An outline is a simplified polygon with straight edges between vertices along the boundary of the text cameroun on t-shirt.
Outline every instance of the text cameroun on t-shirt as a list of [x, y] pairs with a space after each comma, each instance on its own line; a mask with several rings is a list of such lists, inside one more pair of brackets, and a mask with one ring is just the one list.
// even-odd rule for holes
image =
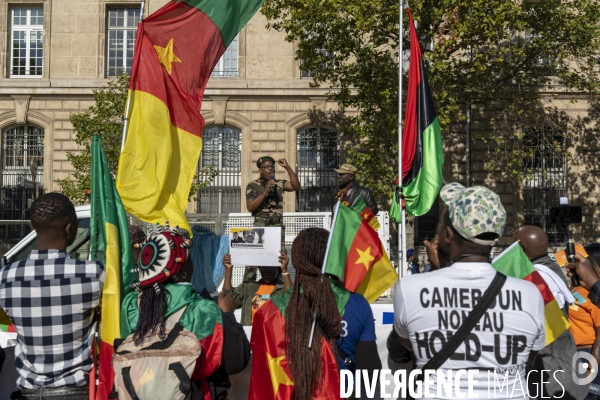
[[[527, 396], [525, 364], [531, 351], [540, 351], [545, 345], [544, 303], [539, 291], [532, 283], [519, 279], [508, 277], [495, 301], [469, 335], [466, 340], [443, 365], [443, 370], [480, 369], [475, 378], [477, 382], [473, 388], [478, 398], [520, 398], [520, 387], [524, 388], [523, 399]], [[394, 299], [395, 319], [394, 326], [399, 335], [410, 340], [420, 369], [440, 350], [457, 330], [489, 286], [496, 272], [489, 263], [455, 263], [450, 267], [426, 274], [411, 276], [400, 281], [396, 288]], [[467, 375], [459, 382], [462, 390], [468, 389]], [[430, 379], [432, 393], [437, 393], [435, 375]], [[500, 381], [500, 385], [495, 381], [494, 372]], [[508, 381], [503, 383], [505, 376], [509, 376]]]

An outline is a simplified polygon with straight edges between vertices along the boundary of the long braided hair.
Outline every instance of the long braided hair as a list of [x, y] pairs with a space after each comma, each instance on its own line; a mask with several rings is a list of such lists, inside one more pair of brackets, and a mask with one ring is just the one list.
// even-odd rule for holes
[[[292, 244], [291, 254], [292, 262], [296, 270], [296, 278], [287, 309], [286, 326], [286, 358], [289, 363], [294, 383], [294, 395], [296, 400], [310, 400], [315, 390], [320, 387], [322, 371], [321, 352], [322, 338], [328, 341], [337, 360], [337, 351], [336, 340], [342, 329], [338, 308], [331, 289], [329, 279], [321, 274], [329, 232], [320, 228], [309, 228], [300, 232]], [[317, 324], [320, 328], [315, 329], [312, 347], [308, 348], [310, 333], [315, 311], [317, 315]]]
[[151, 232], [143, 243], [138, 262], [138, 267], [130, 271], [138, 274], [138, 281], [131, 285], [139, 292], [139, 319], [133, 334], [133, 340], [136, 345], [141, 345], [149, 335], [158, 335], [162, 341], [166, 338], [166, 315], [170, 299], [170, 295], [164, 285], [168, 281], [178, 274], [189, 255], [189, 242], [179, 232], [179, 227], [171, 229], [167, 221], [164, 227], [159, 225]]

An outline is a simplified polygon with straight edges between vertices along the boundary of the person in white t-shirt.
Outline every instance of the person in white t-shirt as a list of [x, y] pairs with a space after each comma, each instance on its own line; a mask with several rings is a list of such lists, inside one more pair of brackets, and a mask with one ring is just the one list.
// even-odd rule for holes
[[[442, 187], [440, 196], [446, 205], [438, 229], [439, 244], [438, 249], [440, 262], [446, 264], [440, 269], [427, 274], [406, 277], [397, 284], [394, 296], [394, 330], [405, 347], [412, 349], [419, 369], [438, 353], [460, 326], [488, 288], [496, 273], [489, 260], [492, 247], [504, 231], [506, 212], [497, 194], [482, 186], [466, 188], [456, 182]], [[429, 380], [429, 389], [422, 398], [435, 399], [471, 398], [488, 399], [504, 399], [527, 398], [527, 369], [537, 354], [545, 345], [544, 303], [539, 291], [533, 284], [524, 280], [508, 277], [496, 298], [475, 327], [454, 353]], [[452, 392], [438, 391], [437, 379], [446, 378], [452, 373]], [[468, 392], [469, 385], [467, 373], [461, 374], [456, 383], [456, 372], [466, 369], [478, 369], [477, 373], [472, 372], [472, 392]]]

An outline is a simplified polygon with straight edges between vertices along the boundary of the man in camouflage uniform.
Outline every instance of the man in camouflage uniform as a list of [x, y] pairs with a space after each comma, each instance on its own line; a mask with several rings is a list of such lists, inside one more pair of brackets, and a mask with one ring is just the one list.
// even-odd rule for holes
[[274, 177], [275, 161], [272, 157], [264, 156], [257, 159], [257, 166], [259, 169], [260, 178], [249, 183], [246, 189], [246, 194], [247, 208], [255, 218], [255, 222], [254, 226], [282, 226], [282, 249], [284, 244], [283, 209], [283, 194], [285, 191], [292, 192], [300, 189], [300, 183], [295, 173], [284, 158], [277, 161], [278, 165], [286, 170], [289, 176], [289, 181], [272, 179]]

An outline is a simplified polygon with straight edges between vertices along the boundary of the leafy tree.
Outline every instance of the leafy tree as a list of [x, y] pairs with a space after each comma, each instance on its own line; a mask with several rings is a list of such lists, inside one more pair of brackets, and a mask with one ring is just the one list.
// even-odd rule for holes
[[[68, 152], [67, 157], [75, 169], [74, 180], [67, 178], [56, 181], [61, 185], [62, 192], [75, 202], [82, 204], [88, 201], [85, 193], [91, 186], [91, 141], [92, 135], [96, 134], [100, 136], [111, 173], [116, 176], [117, 171], [122, 139], [123, 122], [130, 76], [126, 74], [119, 74], [116, 79], [109, 80], [106, 87], [93, 91], [95, 103], [85, 112], [71, 115], [70, 120], [76, 133], [75, 142], [83, 149], [79, 152]], [[209, 166], [197, 173], [190, 188], [188, 199], [198, 200], [195, 196], [199, 190], [209, 185], [219, 172], [215, 167]]]
[[[574, 0], [570, 1], [542, 0], [536, 2], [505, 0], [411, 0], [410, 5], [414, 18], [418, 22], [417, 33], [422, 47], [428, 76], [442, 129], [446, 138], [451, 134], [450, 123], [464, 121], [466, 107], [474, 105], [490, 113], [490, 132], [473, 138], [488, 142], [491, 163], [486, 164], [490, 171], [518, 176], [531, 153], [526, 147], [526, 131], [542, 124], [564, 124], [565, 115], [553, 110], [547, 110], [539, 100], [544, 92], [558, 85], [568, 92], [598, 93], [600, 86], [597, 70], [600, 53], [600, 3], [596, 0]], [[269, 21], [269, 27], [286, 33], [286, 39], [297, 43], [296, 59], [302, 60], [302, 69], [314, 72], [312, 87], [331, 87], [330, 95], [343, 109], [356, 111], [340, 127], [340, 133], [361, 146], [349, 146], [348, 158], [365, 172], [361, 179], [379, 195], [389, 195], [397, 170], [398, 62], [398, 28], [399, 2], [395, 0], [267, 0], [261, 10]], [[404, 50], [409, 50], [408, 19], [405, 12]]]

